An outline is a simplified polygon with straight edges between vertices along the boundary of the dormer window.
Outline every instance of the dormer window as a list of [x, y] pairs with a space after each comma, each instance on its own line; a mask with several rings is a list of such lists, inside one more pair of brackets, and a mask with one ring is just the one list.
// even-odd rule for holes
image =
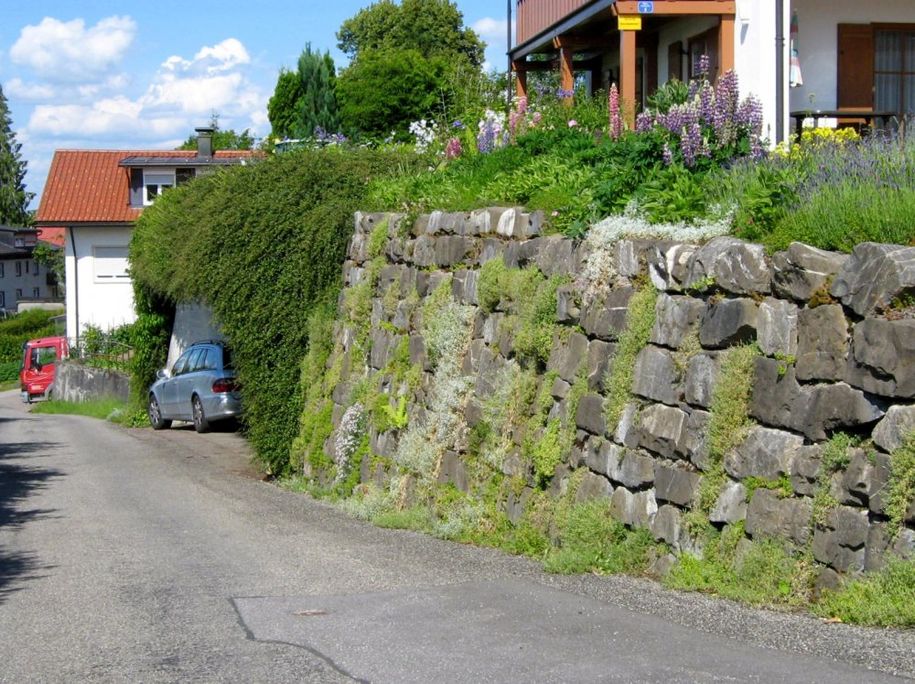
[[143, 202], [145, 206], [151, 205], [155, 199], [167, 189], [173, 187], [176, 179], [174, 171], [156, 170], [154, 171], [144, 170], [143, 175]]

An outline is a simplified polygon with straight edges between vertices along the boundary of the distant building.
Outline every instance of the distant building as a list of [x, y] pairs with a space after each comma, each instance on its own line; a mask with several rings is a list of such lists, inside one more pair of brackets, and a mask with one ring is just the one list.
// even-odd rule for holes
[[22, 302], [49, 302], [60, 301], [56, 279], [51, 271], [45, 266], [40, 265], [33, 259], [33, 252], [38, 240], [37, 230], [20, 227], [0, 226], [0, 311], [8, 313], [18, 311]]

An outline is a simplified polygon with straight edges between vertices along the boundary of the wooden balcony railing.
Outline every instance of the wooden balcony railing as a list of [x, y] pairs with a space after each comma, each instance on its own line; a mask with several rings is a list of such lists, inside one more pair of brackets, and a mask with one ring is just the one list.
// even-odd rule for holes
[[516, 44], [520, 45], [589, 3], [592, 0], [517, 0], [516, 9]]

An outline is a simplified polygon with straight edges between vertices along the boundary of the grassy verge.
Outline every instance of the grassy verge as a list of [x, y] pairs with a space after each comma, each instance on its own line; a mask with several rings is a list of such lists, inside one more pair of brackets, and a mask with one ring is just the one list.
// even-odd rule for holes
[[32, 408], [30, 412], [44, 414], [58, 414], [79, 415], [117, 422], [122, 422], [122, 418], [127, 415], [126, 411], [127, 405], [120, 400], [107, 398], [80, 402], [73, 402], [58, 400], [50, 400], [37, 403]]

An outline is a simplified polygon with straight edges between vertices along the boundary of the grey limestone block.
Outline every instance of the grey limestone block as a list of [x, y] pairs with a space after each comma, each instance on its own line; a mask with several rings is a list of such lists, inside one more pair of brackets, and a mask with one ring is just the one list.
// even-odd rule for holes
[[690, 264], [697, 247], [689, 244], [679, 243], [670, 246], [659, 245], [649, 257], [648, 264], [649, 276], [653, 285], [658, 289], [664, 291], [679, 291], [683, 289], [689, 278]]
[[480, 338], [472, 341], [465, 352], [461, 369], [464, 375], [474, 375], [480, 371], [481, 359], [484, 351], [488, 351], [484, 341]]
[[616, 340], [625, 328], [629, 301], [634, 293], [634, 287], [615, 287], [606, 296], [583, 302], [580, 320], [583, 329], [589, 336], [608, 341]]
[[497, 258], [501, 258], [506, 247], [506, 243], [500, 239], [494, 238], [484, 238], [481, 242], [480, 254], [478, 261], [480, 266], [491, 260]]
[[758, 306], [752, 299], [742, 298], [736, 298], [710, 303], [702, 319], [700, 330], [700, 341], [703, 347], [710, 348], [721, 348], [752, 341], [756, 338], [756, 331], [758, 316]]
[[708, 432], [708, 426], [711, 416], [709, 412], [694, 409], [689, 412], [686, 428], [677, 446], [677, 453], [684, 457], [700, 470], [705, 470], [709, 465]]
[[839, 271], [849, 255], [821, 250], [798, 242], [790, 243], [787, 250], [773, 255], [773, 290], [777, 296], [804, 302], [810, 300], [813, 294], [828, 284]]
[[798, 344], [796, 365], [797, 377], [800, 381], [821, 380], [841, 380], [844, 375], [848, 350], [848, 325], [842, 307], [838, 305], [822, 305], [815, 308], [801, 310], [798, 319]]
[[751, 498], [747, 513], [746, 524], [747, 534], [754, 539], [775, 538], [794, 542], [802, 545], [806, 543], [810, 536], [810, 527], [812, 512], [812, 501], [807, 498], [780, 498], [775, 491], [760, 488], [756, 490]]
[[572, 284], [560, 285], [557, 291], [557, 306], [555, 319], [557, 323], [571, 324], [574, 325], [578, 323], [581, 313], [579, 306], [579, 300], [580, 294], [578, 288]]
[[679, 549], [679, 542], [681, 535], [681, 519], [682, 515], [679, 509], [674, 506], [668, 505], [662, 505], [659, 508], [650, 525], [651, 532], [656, 540], [665, 542], [675, 549]]
[[579, 401], [575, 417], [576, 425], [592, 434], [602, 436], [606, 431], [606, 422], [603, 397], [597, 394], [585, 394]]
[[452, 282], [452, 293], [455, 299], [459, 304], [466, 305], [478, 305], [477, 294], [478, 270], [460, 269], [454, 272]]
[[658, 500], [682, 506], [688, 506], [694, 501], [698, 491], [701, 476], [697, 473], [673, 464], [657, 463], [654, 476], [655, 495]]
[[760, 304], [758, 316], [757, 339], [761, 351], [768, 356], [790, 357], [797, 355], [798, 345], [798, 308], [793, 302], [768, 297]]
[[866, 505], [873, 490], [874, 466], [865, 450], [860, 448], [856, 448], [852, 450], [850, 462], [843, 472], [838, 473], [833, 482], [838, 486], [832, 488], [840, 503], [848, 503], [856, 505]]
[[737, 447], [726, 455], [724, 461], [725, 471], [732, 477], [739, 480], [749, 477], [756, 477], [773, 480], [790, 473], [794, 457], [804, 441], [802, 437], [785, 431], [759, 426], [755, 426], [750, 430], [746, 439]]
[[649, 451], [671, 459], [676, 458], [680, 447], [680, 443], [688, 422], [688, 415], [682, 409], [661, 404], [652, 404], [641, 411], [638, 416], [639, 422], [639, 445]]
[[689, 359], [684, 384], [684, 398], [687, 403], [705, 408], [711, 407], [712, 395], [720, 370], [720, 363], [715, 353], [704, 352], [696, 355]]
[[892, 320], [876, 319], [865, 319], [854, 326], [852, 353], [849, 357], [846, 379], [852, 385], [868, 392], [888, 397], [907, 399], [915, 398], [915, 319]]
[[548, 371], [555, 370], [563, 380], [573, 385], [577, 377], [579, 370], [587, 362], [589, 345], [588, 338], [577, 332], [572, 332], [566, 341], [559, 336], [555, 337], [552, 350], [546, 366]]
[[915, 432], [915, 405], [894, 405], [889, 408], [886, 414], [873, 430], [872, 437], [875, 445], [887, 452], [892, 452], [901, 447], [906, 437]]
[[431, 367], [426, 350], [424, 338], [418, 334], [414, 334], [409, 337], [409, 345], [410, 363], [416, 365], [421, 365], [426, 370], [431, 370]]
[[421, 268], [426, 268], [436, 264], [436, 251], [438, 247], [438, 242], [433, 236], [423, 234], [416, 238], [412, 243], [412, 263]]
[[838, 540], [838, 535], [833, 530], [815, 529], [811, 547], [814, 559], [840, 572], [857, 571], [863, 571], [865, 564], [865, 550], [863, 546], [857, 549], [852, 549], [840, 544]]
[[556, 378], [554, 381], [550, 392], [554, 399], [559, 400], [566, 398], [571, 388], [570, 384], [560, 378]]
[[617, 348], [615, 344], [596, 339], [592, 339], [589, 344], [587, 362], [588, 386], [590, 391], [599, 391], [603, 389], [605, 376], [606, 377]]
[[521, 519], [527, 504], [533, 492], [533, 488], [525, 487], [520, 493], [516, 493], [510, 490], [505, 503], [505, 511], [506, 515], [513, 524], [517, 524]]
[[425, 226], [425, 233], [432, 235], [453, 235], [463, 233], [465, 220], [469, 219], [469, 215], [458, 212], [451, 212], [433, 211], [428, 216]]
[[492, 346], [497, 342], [499, 326], [505, 315], [500, 312], [495, 312], [485, 317], [482, 328], [482, 338], [487, 345]]
[[867, 539], [869, 528], [868, 510], [855, 507], [839, 506], [829, 513], [826, 526], [833, 531], [837, 542], [846, 547], [856, 549], [864, 546]]
[[713, 239], [698, 249], [692, 257], [687, 285], [691, 287], [710, 277], [714, 279], [716, 285], [733, 294], [769, 294], [771, 283], [771, 270], [766, 260], [765, 249], [760, 245], [749, 243], [739, 239], [727, 236], [721, 236]]
[[785, 367], [777, 360], [761, 357], [756, 360], [750, 412], [751, 416], [770, 426], [785, 428], [803, 433], [810, 441], [824, 441], [827, 437], [827, 433], [835, 430], [873, 423], [882, 417], [884, 412], [880, 402], [845, 383], [823, 384], [802, 387], [797, 381], [794, 366]]
[[620, 457], [623, 448], [600, 437], [593, 436], [586, 439], [582, 451], [585, 464], [589, 469], [606, 477], [617, 471]]
[[671, 352], [665, 349], [648, 345], [641, 350], [636, 359], [634, 368], [632, 392], [639, 396], [670, 405], [675, 405], [680, 401], [682, 392], [679, 370]]
[[[434, 239], [434, 264], [441, 267], [450, 267], [460, 263], [466, 263], [475, 258], [479, 246], [476, 239], [457, 235], [447, 235]], [[417, 243], [422, 239], [418, 238]]]
[[799, 495], [814, 496], [819, 486], [819, 477], [821, 466], [822, 447], [818, 445], [805, 445], [797, 449], [791, 463], [790, 478], [794, 492]]
[[641, 432], [638, 422], [639, 405], [635, 402], [629, 402], [624, 407], [616, 426], [607, 426], [613, 428], [614, 432], [614, 439], [618, 444], [622, 444], [628, 447], [633, 448], [637, 446], [640, 440]]
[[621, 484], [630, 489], [640, 489], [652, 483], [655, 478], [655, 460], [648, 454], [636, 449], [623, 449], [619, 458], [616, 468], [608, 473], [610, 479]]
[[915, 288], [915, 247], [903, 247], [896, 245], [873, 243], [861, 243], [855, 247], [850, 258], [843, 264], [832, 285], [830, 293], [858, 315], [864, 317], [889, 306], [894, 299], [907, 290]]
[[608, 503], [613, 491], [613, 487], [607, 478], [592, 472], [587, 472], [584, 476], [575, 494], [575, 501], [580, 503], [597, 499], [608, 499]]
[[722, 523], [731, 524], [745, 519], [747, 514], [747, 491], [745, 486], [741, 483], [728, 480], [722, 489], [709, 515], [709, 520], [714, 523]]
[[870, 481], [868, 503], [869, 510], [878, 514], [885, 514], [892, 467], [891, 456], [876, 451], [873, 455], [873, 466], [870, 472]]
[[617, 487], [611, 496], [610, 513], [616, 519], [631, 527], [640, 527], [647, 528], [657, 512], [658, 508], [654, 490], [646, 490], [633, 493], [622, 487]]
[[651, 333], [650, 343], [673, 349], [678, 349], [684, 340], [697, 325], [706, 305], [700, 300], [685, 296], [673, 296], [662, 292], [658, 297], [655, 309], [655, 323]]
[[573, 253], [574, 249], [574, 241], [558, 236], [551, 236], [532, 239], [528, 242], [537, 244], [537, 253], [534, 259], [539, 269], [548, 277], [556, 275], [567, 276], [575, 275], [576, 267], [576, 260]]

